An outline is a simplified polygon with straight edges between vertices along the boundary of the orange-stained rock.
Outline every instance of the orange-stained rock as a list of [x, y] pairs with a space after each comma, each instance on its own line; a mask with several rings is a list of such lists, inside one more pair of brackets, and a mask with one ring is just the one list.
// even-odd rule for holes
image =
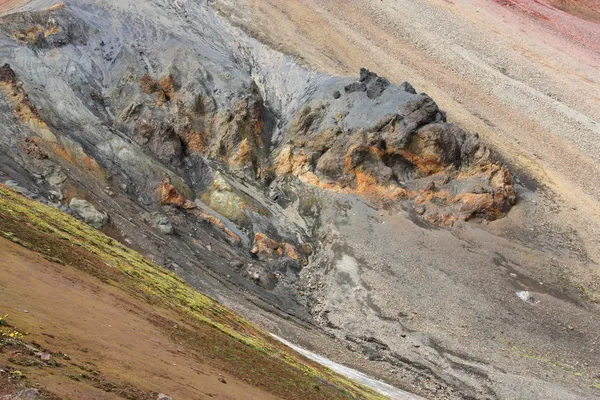
[[447, 227], [452, 226], [457, 220], [457, 218], [446, 212], [437, 212], [435, 213], [426, 213], [423, 215], [424, 219], [431, 223], [435, 225]]
[[171, 183], [170, 177], [164, 177], [158, 189], [159, 193], [159, 199], [162, 204], [168, 204], [177, 206], [186, 209], [194, 209], [198, 207], [191, 201], [184, 198]]
[[286, 146], [279, 154], [275, 161], [275, 172], [276, 176], [290, 175], [301, 176], [309, 171], [309, 166], [310, 160], [303, 150], [297, 151], [294, 151], [291, 146]]
[[241, 143], [238, 148], [237, 152], [231, 157], [230, 162], [235, 166], [241, 167], [246, 165], [251, 162], [254, 156], [253, 148], [246, 137]]
[[198, 209], [196, 205], [193, 201], [187, 199], [178, 192], [174, 185], [173, 186], [169, 177], [164, 177], [158, 189], [160, 202], [164, 204], [174, 205], [189, 211], [201, 219], [207, 222], [226, 233], [229, 236], [234, 239], [236, 243], [241, 243], [241, 238], [227, 227], [223, 222], [216, 217], [203, 211]]
[[285, 256], [300, 263], [300, 264], [304, 266], [308, 265], [308, 257], [306, 257], [312, 253], [312, 246], [305, 244], [299, 248], [294, 244], [287, 242], [278, 242], [259, 232], [255, 234], [254, 243], [251, 253], [258, 256], [275, 256], [280, 257]]
[[228, 228], [227, 228], [223, 222], [216, 217], [210, 214], [204, 212], [198, 209], [195, 209], [191, 211], [199, 217], [204, 220], [208, 222], [212, 225], [220, 229], [233, 239], [237, 244], [241, 243], [241, 238], [236, 234]]
[[333, 191], [363, 195], [375, 204], [383, 205], [395, 200], [406, 201], [419, 207], [419, 214], [439, 225], [447, 225], [458, 219], [470, 219], [476, 217], [495, 219], [504, 215], [515, 202], [515, 193], [508, 169], [495, 161], [489, 148], [485, 146], [478, 134], [469, 134], [456, 125], [447, 123], [445, 114], [429, 96], [417, 93], [410, 85], [396, 88], [405, 93], [384, 102], [370, 102], [389, 90], [390, 83], [367, 70], [361, 70], [360, 80], [346, 84], [344, 95], [332, 90], [333, 100], [321, 93], [316, 95], [297, 112], [273, 158], [273, 173], [280, 179], [288, 175], [296, 176], [305, 183]]
[[302, 251], [308, 256], [310, 256], [313, 252], [313, 246], [310, 244], [303, 244], [301, 247]]
[[277, 252], [281, 247], [280, 243], [270, 238], [266, 235], [262, 233], [256, 233], [254, 240], [254, 245], [251, 251], [253, 254], [260, 255], [271, 255]]
[[175, 81], [172, 75], [170, 74], [161, 79], [155, 79], [148, 74], [144, 74], [141, 79], [141, 85], [147, 95], [156, 94], [156, 102], [157, 106], [162, 106], [166, 103], [174, 99], [176, 92]]
[[24, 144], [28, 154], [33, 158], [51, 158], [59, 164], [67, 163], [70, 168], [75, 168], [83, 174], [95, 179], [99, 184], [103, 184], [107, 178], [107, 174], [94, 158], [88, 155], [79, 144], [70, 141], [57, 136], [46, 122], [41, 118], [37, 109], [29, 98], [9, 64], [6, 64], [0, 68], [0, 90], [4, 90], [14, 107], [14, 112], [37, 136], [30, 139]]
[[284, 248], [286, 256], [292, 259], [297, 261], [302, 265], [304, 266], [308, 265], [308, 260], [305, 254], [295, 246], [289, 243], [284, 243]]

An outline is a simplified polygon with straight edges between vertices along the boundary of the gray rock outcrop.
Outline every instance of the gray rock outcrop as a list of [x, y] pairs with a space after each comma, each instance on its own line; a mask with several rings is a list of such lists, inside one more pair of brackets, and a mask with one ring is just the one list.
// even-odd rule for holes
[[86, 200], [78, 198], [72, 198], [69, 204], [69, 207], [77, 217], [84, 221], [84, 222], [97, 229], [102, 229], [108, 222], [108, 216], [106, 213], [98, 211], [95, 207]]

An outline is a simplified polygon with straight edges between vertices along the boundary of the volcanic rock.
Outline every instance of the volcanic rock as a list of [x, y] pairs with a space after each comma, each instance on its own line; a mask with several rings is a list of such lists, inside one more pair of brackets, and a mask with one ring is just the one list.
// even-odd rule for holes
[[86, 200], [78, 198], [72, 198], [69, 204], [69, 207], [75, 214], [78, 217], [88, 224], [97, 229], [100, 229], [105, 226], [108, 222], [108, 216], [106, 213], [98, 211], [93, 205]]

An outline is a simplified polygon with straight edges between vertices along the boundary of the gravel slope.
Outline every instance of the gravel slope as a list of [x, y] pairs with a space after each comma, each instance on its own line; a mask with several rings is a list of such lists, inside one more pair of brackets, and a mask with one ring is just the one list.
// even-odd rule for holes
[[[475, 398], [598, 398], [597, 392], [565, 370], [561, 372], [546, 361], [552, 359], [571, 366], [595, 369], [598, 362], [596, 328], [598, 305], [564, 299], [563, 275], [588, 287], [598, 287], [600, 216], [599, 153], [600, 115], [600, 58], [595, 48], [598, 25], [555, 9], [548, 9], [548, 18], [537, 9], [516, 7], [522, 2], [416, 0], [412, 1], [325, 1], [302, 0], [232, 1], [216, 1], [222, 15], [247, 32], [317, 70], [333, 74], [353, 75], [361, 67], [367, 67], [398, 83], [408, 80], [420, 91], [426, 91], [448, 112], [448, 119], [479, 133], [501, 153], [523, 184], [519, 203], [505, 219], [485, 227], [457, 226], [450, 234], [417, 227], [399, 213], [379, 213], [353, 200], [334, 199], [321, 217], [328, 224], [319, 231], [324, 242], [323, 257], [311, 265], [309, 274], [318, 275], [315, 310], [331, 334], [343, 341], [347, 333], [375, 337], [422, 369], [427, 367]], [[419, 380], [404, 368], [389, 368], [375, 362], [361, 366], [366, 371], [379, 374], [393, 383], [433, 398], [458, 395]], [[360, 341], [353, 348], [373, 361], [391, 355], [386, 351]], [[539, 301], [533, 309], [519, 300], [511, 290], [529, 289]], [[317, 350], [340, 362], [345, 359], [318, 345]], [[576, 34], [585, 28], [586, 38]]]
[[[600, 56], [594, 47], [600, 34], [599, 24], [577, 18], [577, 26], [573, 25], [574, 15], [551, 9], [552, 22], [534, 17], [521, 9], [491, 0], [335, 1], [294, 0], [285, 2], [220, 0], [216, 2], [223, 15], [256, 37], [279, 50], [292, 54], [309, 66], [328, 73], [354, 75], [359, 67], [367, 67], [399, 83], [408, 80], [420, 91], [428, 92], [448, 114], [448, 118], [469, 130], [478, 132], [504, 155], [515, 170], [523, 170], [522, 181], [532, 179], [562, 206], [553, 212], [560, 223], [575, 230], [585, 243], [592, 259], [600, 261], [600, 182], [597, 178], [600, 170]], [[583, 26], [589, 37], [582, 43], [576, 33]], [[574, 31], [569, 36], [564, 33], [565, 27]]]

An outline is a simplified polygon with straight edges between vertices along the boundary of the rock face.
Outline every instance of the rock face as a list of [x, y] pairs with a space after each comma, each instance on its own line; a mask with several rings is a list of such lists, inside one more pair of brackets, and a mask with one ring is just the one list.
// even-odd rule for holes
[[[399, 87], [363, 68], [358, 81], [353, 81], [349, 78], [333, 78], [322, 84], [296, 115], [285, 135], [275, 162], [276, 175], [295, 175], [307, 182], [329, 189], [361, 194], [375, 201], [383, 199], [403, 199], [418, 207], [418, 213], [430, 222], [441, 225], [450, 225], [458, 219], [467, 220], [477, 217], [492, 220], [502, 217], [515, 202], [515, 193], [509, 171], [503, 165], [493, 162], [490, 152], [477, 135], [471, 135], [454, 125], [445, 122], [445, 115], [430, 97], [424, 94], [416, 95], [407, 83]], [[331, 101], [331, 94], [344, 91], [344, 95]]]
[[[308, 232], [286, 220], [281, 209], [274, 213], [258, 193], [251, 194], [241, 186], [249, 184], [260, 192], [293, 175], [309, 185], [364, 195], [374, 201], [407, 200], [428, 221], [441, 225], [474, 218], [495, 219], [505, 214], [515, 199], [509, 172], [502, 165], [492, 162], [489, 150], [473, 135], [445, 122], [445, 115], [428, 95], [415, 93], [409, 83], [397, 86], [363, 68], [358, 79], [328, 77], [302, 70], [291, 75], [285, 87], [258, 80], [246, 72], [246, 67], [264, 68], [266, 79], [270, 73], [286, 74], [285, 67], [273, 65], [262, 66], [241, 48], [230, 47], [234, 40], [213, 40], [212, 34], [193, 30], [199, 41], [177, 35], [190, 24], [179, 27], [160, 26], [160, 40], [147, 47], [148, 38], [129, 29], [143, 23], [140, 15], [133, 15], [117, 36], [111, 26], [123, 11], [118, 6], [100, 7], [95, 21], [89, 20], [86, 13], [93, 4], [84, 2], [73, 6], [59, 5], [35, 12], [17, 13], [4, 17], [1, 29], [9, 46], [2, 54], [5, 63], [0, 72], [0, 84], [4, 94], [4, 135], [12, 136], [5, 146], [16, 152], [11, 158], [24, 176], [43, 176], [35, 181], [53, 188], [67, 202], [93, 187], [135, 197], [139, 206], [172, 204], [189, 211], [197, 198], [220, 215], [221, 222], [233, 224], [245, 232], [239, 240], [248, 243], [257, 232], [300, 247], [309, 241]], [[105, 223], [96, 214], [94, 225]]]

